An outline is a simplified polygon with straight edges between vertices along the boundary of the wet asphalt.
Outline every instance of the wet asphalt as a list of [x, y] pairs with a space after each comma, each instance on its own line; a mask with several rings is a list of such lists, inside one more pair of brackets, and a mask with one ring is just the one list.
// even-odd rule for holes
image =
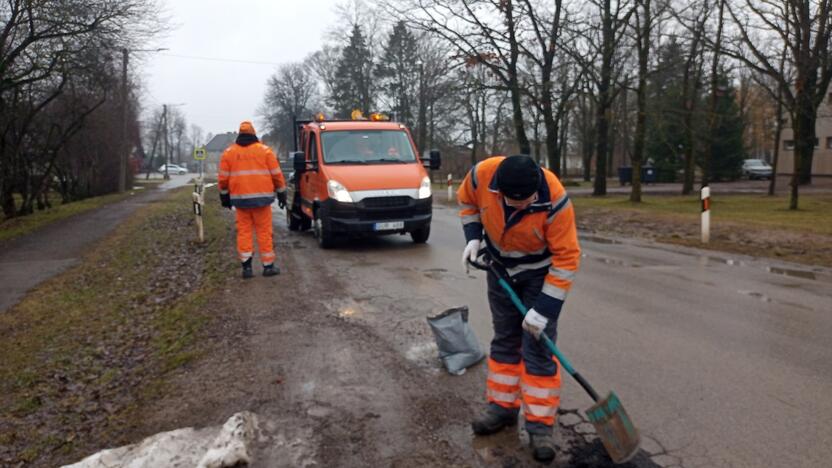
[[166, 191], [186, 185], [191, 181], [193, 175], [172, 175], [171, 180], [162, 184], [156, 189], [132, 190], [132, 197], [51, 224], [31, 234], [0, 244], [0, 314], [15, 305], [28, 291], [45, 281], [77, 264], [82, 256], [87, 252], [87, 248], [105, 237], [139, 208], [157, 199]]
[[[582, 237], [582, 268], [559, 321], [559, 347], [601, 394], [614, 389], [643, 434], [643, 448], [662, 466], [827, 466], [832, 458], [832, 426], [828, 425], [832, 410], [832, 362], [832, 271], [822, 269], [640, 242]], [[414, 361], [435, 359], [430, 336], [413, 330], [424, 329], [424, 317], [463, 304], [471, 309], [470, 320], [486, 350], [492, 333], [482, 272], [463, 273], [459, 260], [464, 241], [454, 209], [436, 205], [429, 244], [413, 245], [408, 236], [390, 236], [376, 239], [352, 241], [326, 252], [324, 266], [342, 277], [351, 294], [340, 307], [344, 315], [385, 327], [398, 339], [398, 350]], [[587, 409], [592, 403], [579, 386], [567, 377], [561, 407]], [[316, 248], [307, 240], [296, 247]]]

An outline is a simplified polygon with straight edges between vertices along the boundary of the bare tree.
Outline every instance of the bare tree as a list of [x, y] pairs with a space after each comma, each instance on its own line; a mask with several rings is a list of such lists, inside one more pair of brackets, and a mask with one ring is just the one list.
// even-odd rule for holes
[[[624, 71], [622, 65], [622, 44], [630, 16], [634, 13], [634, 6], [628, 1], [617, 1], [614, 6], [612, 0], [592, 0], [585, 5], [587, 18], [583, 27], [584, 45], [588, 50], [582, 55], [576, 54], [580, 59], [595, 88], [596, 122], [595, 126], [596, 142], [596, 167], [593, 196], [606, 195], [607, 161], [610, 151], [612, 108], [616, 97], [623, 88], [622, 84]], [[596, 64], [600, 57], [600, 66]]]
[[512, 105], [512, 120], [519, 151], [524, 154], [531, 154], [530, 143], [526, 134], [523, 112], [523, 92], [520, 79], [520, 47], [519, 24], [524, 18], [524, 9], [511, 0], [489, 0], [485, 1], [465, 0], [410, 0], [402, 5], [398, 2], [386, 2], [387, 6], [398, 19], [404, 20], [417, 29], [437, 34], [455, 48], [462, 59], [471, 64], [478, 63], [486, 66], [509, 94]]
[[[100, 83], [114, 76], [114, 65], [100, 52], [131, 46], [142, 42], [161, 28], [156, 1], [124, 0], [93, 2], [78, 0], [47, 0], [35, 2], [24, 0], [5, 0], [0, 7], [2, 26], [0, 33], [0, 202], [6, 217], [31, 212], [32, 202], [47, 190], [56, 166], [56, 160], [62, 149], [83, 127], [83, 122], [107, 100], [114, 98], [109, 90], [115, 87], [111, 82], [105, 89]], [[13, 192], [21, 193], [23, 201], [19, 208], [15, 207]], [[78, 107], [63, 107], [68, 100], [76, 103]], [[115, 132], [107, 138], [115, 138], [119, 133]]]
[[[768, 76], [779, 83], [778, 89], [782, 92], [782, 104], [789, 113], [795, 143], [793, 175], [791, 183], [790, 209], [798, 209], [798, 185], [811, 183], [811, 172], [815, 141], [815, 126], [818, 108], [825, 98], [832, 74], [832, 0], [788, 0], [772, 1], [734, 0], [725, 6], [737, 32], [737, 41], [725, 49], [725, 54], [737, 59], [757, 72]], [[778, 64], [783, 49], [788, 51], [786, 69], [795, 71], [793, 80]]]
[[267, 129], [271, 132], [283, 150], [288, 150], [292, 145], [294, 119], [311, 117], [312, 111], [309, 106], [317, 99], [317, 86], [310, 66], [305, 63], [289, 63], [279, 67], [276, 73], [268, 79], [264, 103], [260, 109], [260, 113], [266, 120]]

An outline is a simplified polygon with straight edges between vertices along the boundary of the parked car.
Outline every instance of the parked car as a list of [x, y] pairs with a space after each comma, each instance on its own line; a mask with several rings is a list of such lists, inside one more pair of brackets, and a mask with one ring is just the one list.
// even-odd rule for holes
[[[174, 174], [183, 175], [189, 173], [186, 167], [180, 166], [176, 164], [167, 164], [167, 171], [170, 174]], [[166, 168], [164, 164], [158, 168], [160, 173], [164, 173]]]
[[742, 170], [742, 175], [749, 178], [750, 180], [759, 179], [770, 179], [773, 174], [773, 169], [768, 163], [763, 160], [757, 159], [747, 159], [743, 161]]

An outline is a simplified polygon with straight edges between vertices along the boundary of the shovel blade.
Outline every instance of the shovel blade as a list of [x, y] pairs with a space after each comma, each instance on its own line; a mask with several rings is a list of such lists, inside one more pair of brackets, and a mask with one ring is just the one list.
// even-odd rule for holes
[[617, 464], [623, 463], [631, 459], [638, 452], [640, 444], [640, 436], [616, 394], [612, 392], [605, 398], [600, 400], [586, 411], [586, 415], [595, 428], [597, 433], [613, 462]]

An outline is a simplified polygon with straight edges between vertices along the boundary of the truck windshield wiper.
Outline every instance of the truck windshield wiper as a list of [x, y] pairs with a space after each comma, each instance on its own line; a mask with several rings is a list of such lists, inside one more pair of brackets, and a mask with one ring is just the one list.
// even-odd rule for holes
[[372, 163], [382, 162], [387, 163], [401, 163], [414, 162], [412, 161], [407, 161], [395, 158], [382, 158], [378, 159], [375, 159], [367, 160], [367, 162]]
[[341, 160], [329, 162], [329, 164], [367, 164], [369, 163], [365, 160], [359, 160], [355, 159], [357, 160]]

